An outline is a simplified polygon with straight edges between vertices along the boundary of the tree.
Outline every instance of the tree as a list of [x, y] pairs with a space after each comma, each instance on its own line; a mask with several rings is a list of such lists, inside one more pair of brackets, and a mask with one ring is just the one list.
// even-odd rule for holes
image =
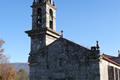
[[29, 80], [29, 78], [28, 74], [24, 69], [20, 69], [17, 74], [17, 80]]
[[5, 42], [2, 40], [0, 40], [0, 64], [8, 63], [8, 59], [5, 55], [4, 53], [4, 49], [2, 47]]
[[4, 49], [3, 51], [2, 47], [5, 42], [2, 40], [0, 40], [0, 53], [3, 53]]
[[29, 80], [29, 78], [28, 74], [25, 70], [21, 69], [17, 72], [15, 68], [10, 64], [9, 63], [8, 57], [4, 54], [4, 49], [2, 47], [5, 42], [2, 40], [0, 40], [0, 80]]
[[2, 40], [0, 40], [0, 80], [16, 80], [17, 75], [16, 72], [15, 68], [11, 65], [9, 63], [8, 59], [4, 53], [4, 49], [2, 47], [5, 42]]
[[13, 66], [9, 64], [1, 64], [0, 67], [0, 76], [1, 80], [16, 80], [17, 76], [15, 68]]

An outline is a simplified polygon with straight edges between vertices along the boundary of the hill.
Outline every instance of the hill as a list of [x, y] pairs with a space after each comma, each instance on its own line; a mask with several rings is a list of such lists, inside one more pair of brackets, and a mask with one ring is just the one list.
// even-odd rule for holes
[[28, 74], [29, 72], [29, 67], [28, 63], [11, 63], [16, 69], [18, 72], [20, 69], [24, 69]]

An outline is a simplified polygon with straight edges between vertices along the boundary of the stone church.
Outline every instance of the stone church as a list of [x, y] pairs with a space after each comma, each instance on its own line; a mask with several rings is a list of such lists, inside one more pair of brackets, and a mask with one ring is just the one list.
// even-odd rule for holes
[[30, 75], [30, 80], [120, 80], [120, 56], [116, 57], [111, 56], [103, 54], [101, 56], [100, 51], [98, 41], [97, 41], [96, 45], [91, 47], [91, 49], [89, 49], [76, 43], [64, 38], [63, 37], [63, 33], [60, 34], [56, 32], [56, 7], [55, 3], [51, 0], [34, 0], [32, 6], [32, 29], [26, 32], [30, 38], [31, 40], [31, 50], [29, 55], [29, 59]]

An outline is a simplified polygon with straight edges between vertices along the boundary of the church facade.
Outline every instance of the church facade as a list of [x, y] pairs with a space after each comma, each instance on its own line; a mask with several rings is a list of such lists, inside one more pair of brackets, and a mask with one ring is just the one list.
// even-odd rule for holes
[[55, 3], [51, 0], [34, 0], [32, 6], [32, 29], [26, 32], [30, 38], [31, 40], [31, 50], [29, 55], [29, 59], [30, 75], [30, 80], [120, 80], [120, 57], [115, 57], [107, 55], [100, 55], [98, 40], [95, 46], [91, 47], [91, 49], [85, 48], [87, 47], [82, 46], [64, 38], [62, 33], [60, 34], [56, 32], [56, 8]]

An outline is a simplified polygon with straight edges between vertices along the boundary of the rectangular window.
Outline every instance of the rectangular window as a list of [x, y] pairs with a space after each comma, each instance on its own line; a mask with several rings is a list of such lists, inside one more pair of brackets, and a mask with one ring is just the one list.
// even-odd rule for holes
[[53, 21], [50, 21], [49, 24], [50, 28], [53, 29]]
[[118, 80], [118, 70], [119, 69], [115, 68], [115, 76], [116, 80]]
[[120, 80], [120, 70], [119, 69], [112, 66], [108, 66], [108, 76], [109, 80]]
[[114, 68], [112, 66], [108, 66], [108, 76], [109, 80], [114, 80]]

